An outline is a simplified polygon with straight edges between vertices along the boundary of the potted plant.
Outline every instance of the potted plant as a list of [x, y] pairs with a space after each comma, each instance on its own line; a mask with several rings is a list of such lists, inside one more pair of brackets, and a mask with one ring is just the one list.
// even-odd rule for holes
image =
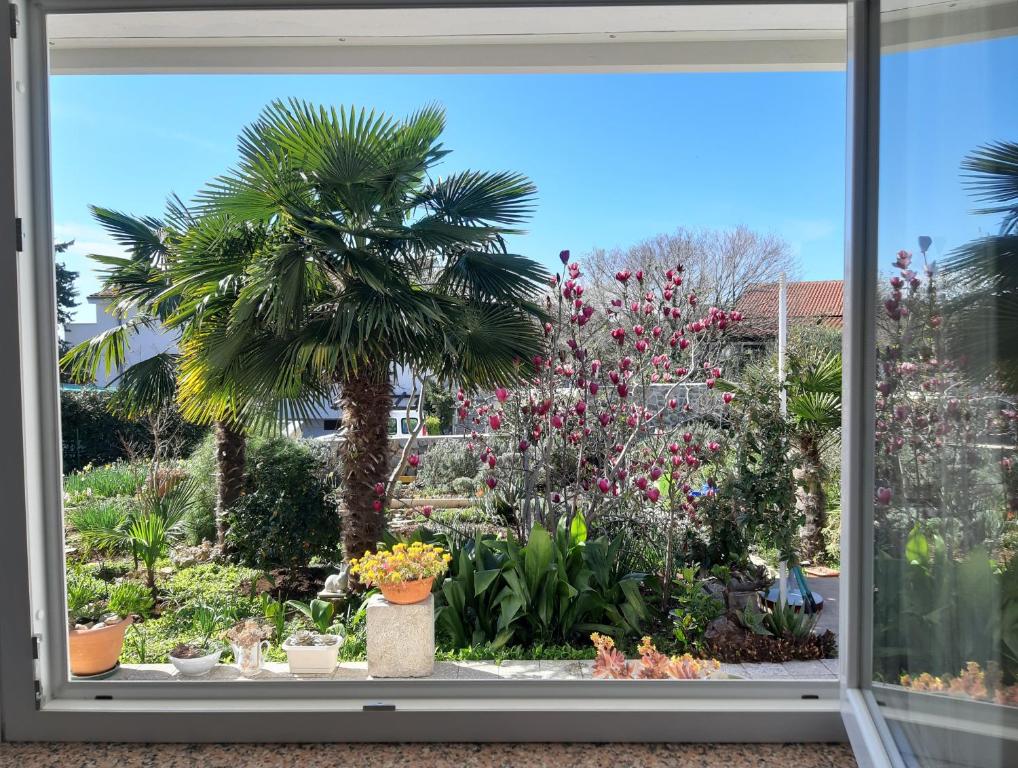
[[439, 546], [421, 542], [397, 543], [389, 551], [382, 546], [375, 552], [368, 552], [362, 558], [350, 560], [350, 573], [359, 577], [361, 581], [370, 586], [375, 585], [379, 587], [383, 595], [389, 602], [399, 604], [410, 604], [422, 601], [429, 595], [435, 578], [446, 572], [451, 556]]
[[222, 645], [211, 638], [224, 621], [223, 615], [214, 608], [204, 603], [200, 603], [192, 609], [191, 618], [198, 639], [191, 642], [178, 644], [169, 653], [170, 661], [182, 676], [195, 677], [208, 674], [219, 661], [223, 650]]
[[297, 600], [291, 600], [286, 603], [289, 607], [294, 608], [312, 621], [319, 632], [308, 632], [304, 628], [289, 636], [283, 643], [283, 649], [286, 653], [286, 661], [290, 664], [290, 674], [331, 674], [339, 660], [339, 648], [343, 643], [344, 638], [342, 625], [332, 621], [337, 608], [327, 600], [313, 600], [308, 603], [302, 603]]
[[263, 660], [263, 652], [269, 648], [269, 639], [272, 635], [272, 628], [255, 619], [246, 619], [230, 628], [225, 635], [231, 646], [235, 662], [243, 676], [252, 676], [258, 674], [262, 668]]
[[338, 651], [344, 639], [342, 626], [333, 623], [335, 608], [331, 602], [315, 599], [310, 604], [297, 601], [288, 601], [287, 606], [294, 608], [312, 621], [318, 632], [302, 630], [294, 633], [287, 637], [281, 646], [287, 655], [290, 672], [294, 674], [330, 674], [334, 671], [338, 661]]
[[81, 677], [101, 675], [115, 669], [123, 648], [125, 632], [136, 616], [147, 616], [153, 605], [153, 600], [145, 587], [135, 582], [123, 581], [111, 586], [96, 578], [86, 574], [75, 574], [68, 578], [67, 588], [70, 670], [73, 675]]

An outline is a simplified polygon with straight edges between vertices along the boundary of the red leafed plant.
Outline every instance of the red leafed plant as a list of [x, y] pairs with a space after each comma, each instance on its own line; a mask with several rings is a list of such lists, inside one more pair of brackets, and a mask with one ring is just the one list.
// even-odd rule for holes
[[715, 660], [697, 660], [688, 654], [671, 657], [658, 651], [649, 637], [644, 637], [638, 649], [641, 655], [639, 661], [629, 662], [615, 646], [612, 638], [593, 632], [591, 639], [597, 651], [593, 671], [595, 678], [614, 679], [671, 679], [692, 680], [703, 679], [718, 671], [720, 664]]

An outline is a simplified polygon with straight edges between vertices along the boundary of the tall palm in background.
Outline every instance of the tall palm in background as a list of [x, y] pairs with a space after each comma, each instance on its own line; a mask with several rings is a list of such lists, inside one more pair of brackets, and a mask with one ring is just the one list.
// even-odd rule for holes
[[1018, 393], [1018, 142], [996, 142], [981, 147], [967, 156], [962, 164], [969, 187], [976, 199], [987, 205], [975, 213], [1003, 216], [998, 233], [977, 239], [950, 253], [944, 262], [947, 301], [944, 312], [952, 318], [945, 326], [952, 352], [957, 357], [964, 355], [966, 372], [980, 380], [993, 373], [1011, 393]]
[[829, 480], [824, 454], [837, 440], [841, 424], [842, 363], [840, 354], [817, 350], [789, 355], [789, 371], [785, 382], [788, 412], [797, 446], [797, 463], [795, 474], [797, 486], [797, 505], [805, 517], [800, 550], [803, 559], [813, 561], [824, 554], [825, 546], [823, 531], [827, 524], [827, 495], [824, 484]]
[[402, 120], [360, 110], [326, 109], [293, 100], [273, 103], [240, 135], [238, 167], [214, 181], [200, 197], [209, 210], [270, 228], [267, 246], [242, 266], [246, 280], [229, 314], [230, 341], [195, 366], [196, 376], [181, 383], [183, 393], [197, 394], [220, 374], [238, 382], [247, 402], [282, 401], [281, 418], [299, 418], [338, 385], [343, 412], [341, 508], [346, 556], [357, 558], [381, 539], [385, 519], [374, 486], [389, 477], [390, 449], [387, 431], [394, 368], [403, 367], [471, 387], [521, 380], [544, 345], [538, 319], [543, 315], [532, 299], [550, 276], [538, 263], [509, 252], [505, 239], [530, 215], [535, 189], [527, 179], [515, 173], [460, 172], [433, 179], [431, 171], [448, 154], [439, 141], [445, 122], [443, 110], [432, 106]]
[[[130, 418], [155, 413], [177, 402], [185, 418], [215, 425], [217, 449], [217, 536], [221, 545], [225, 536], [224, 513], [243, 491], [245, 452], [245, 427], [240, 418], [241, 409], [227, 380], [222, 377], [204, 386], [202, 399], [184, 396], [178, 382], [186, 372], [185, 363], [197, 357], [210, 355], [220, 340], [210, 329], [224, 330], [215, 320], [233, 302], [239, 289], [240, 275], [221, 272], [215, 285], [178, 278], [173, 272], [184, 270], [199, 251], [202, 265], [220, 262], [237, 263], [237, 253], [257, 249], [263, 233], [220, 216], [197, 217], [176, 199], [169, 204], [166, 218], [136, 217], [108, 209], [92, 207], [93, 216], [118, 244], [129, 252], [127, 256], [92, 255], [93, 259], [106, 267], [102, 288], [114, 298], [112, 312], [118, 319], [118, 325], [70, 349], [60, 362], [72, 380], [84, 383], [94, 381], [101, 367], [107, 375], [119, 370], [110, 407]], [[164, 351], [124, 368], [132, 339], [145, 327], [164, 327], [179, 332], [178, 352]]]

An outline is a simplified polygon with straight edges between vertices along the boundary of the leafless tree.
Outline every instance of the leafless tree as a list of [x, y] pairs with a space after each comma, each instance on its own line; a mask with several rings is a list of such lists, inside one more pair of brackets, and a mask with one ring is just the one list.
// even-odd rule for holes
[[679, 228], [673, 233], [654, 236], [627, 248], [596, 249], [583, 259], [588, 282], [595, 291], [612, 285], [618, 271], [628, 269], [633, 272], [641, 268], [646, 275], [660, 278], [663, 274], [662, 267], [671, 268], [681, 263], [685, 270], [685, 286], [696, 291], [705, 306], [732, 307], [748, 286], [758, 283], [776, 282], [783, 271], [790, 281], [797, 277], [798, 267], [788, 243], [777, 235], [757, 233], [743, 225], [730, 229], [695, 229]]

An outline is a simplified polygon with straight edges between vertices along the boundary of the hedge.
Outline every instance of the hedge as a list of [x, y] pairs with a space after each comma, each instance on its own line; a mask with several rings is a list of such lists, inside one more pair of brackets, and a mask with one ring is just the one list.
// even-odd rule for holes
[[[61, 390], [61, 418], [63, 469], [65, 473], [77, 470], [88, 464], [103, 464], [130, 457], [129, 453], [133, 451], [147, 457], [153, 453], [153, 439], [148, 425], [143, 420], [128, 420], [110, 413], [107, 405], [112, 395], [109, 390], [85, 389], [76, 391]], [[201, 440], [209, 428], [185, 422], [174, 409], [164, 427], [164, 441], [170, 435], [169, 443], [174, 447], [174, 458], [188, 455]]]

